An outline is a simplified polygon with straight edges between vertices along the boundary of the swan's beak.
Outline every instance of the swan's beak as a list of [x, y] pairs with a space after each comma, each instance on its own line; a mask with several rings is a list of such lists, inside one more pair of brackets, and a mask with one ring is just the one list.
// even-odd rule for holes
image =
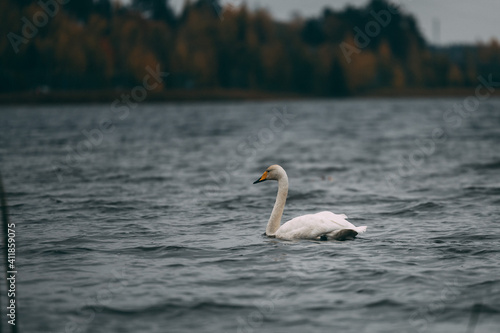
[[265, 181], [267, 177], [268, 172], [266, 170], [261, 177], [256, 181], [252, 184], [254, 184]]

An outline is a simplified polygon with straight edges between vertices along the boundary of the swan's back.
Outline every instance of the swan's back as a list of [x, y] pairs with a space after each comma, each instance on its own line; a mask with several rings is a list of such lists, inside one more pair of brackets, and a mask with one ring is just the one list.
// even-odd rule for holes
[[333, 236], [342, 230], [348, 229], [353, 230], [357, 233], [362, 233], [366, 231], [366, 226], [358, 227], [355, 226], [347, 220], [347, 216], [343, 214], [335, 214], [331, 212], [326, 211], [318, 213], [300, 216], [288, 221], [279, 228], [276, 233], [276, 237], [284, 239], [296, 239], [294, 238], [317, 239], [325, 235], [329, 236], [326, 238], [334, 238]]

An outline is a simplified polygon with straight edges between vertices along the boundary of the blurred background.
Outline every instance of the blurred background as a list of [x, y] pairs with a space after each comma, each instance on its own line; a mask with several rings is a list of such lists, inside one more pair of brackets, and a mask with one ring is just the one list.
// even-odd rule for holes
[[495, 16], [500, 10], [500, 3], [488, 0], [463, 2], [459, 5], [452, 1], [402, 1], [398, 4], [381, 0], [359, 1], [312, 1], [305, 3], [299, 1], [183, 0], [89, 0], [71, 1], [41, 0], [3, 0], [0, 4], [0, 34], [7, 37], [0, 40], [0, 101], [107, 101], [137, 85], [141, 85], [149, 66], [171, 74], [148, 98], [161, 100], [186, 99], [254, 98], [288, 96], [329, 97], [379, 95], [463, 95], [478, 84], [478, 75], [500, 77], [500, 47]]

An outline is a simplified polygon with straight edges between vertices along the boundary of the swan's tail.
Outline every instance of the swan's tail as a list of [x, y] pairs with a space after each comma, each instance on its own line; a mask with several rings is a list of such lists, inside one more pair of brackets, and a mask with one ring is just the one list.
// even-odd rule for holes
[[336, 230], [330, 233], [324, 234], [317, 238], [320, 240], [324, 240], [322, 241], [331, 240], [338, 240], [343, 241], [349, 239], [351, 240], [355, 238], [358, 234], [363, 233], [366, 231], [367, 227], [365, 226], [360, 226], [362, 227], [357, 227], [346, 229]]
[[368, 226], [362, 226], [358, 227], [352, 228], [354, 230], [359, 234], [364, 233], [366, 231], [367, 227]]

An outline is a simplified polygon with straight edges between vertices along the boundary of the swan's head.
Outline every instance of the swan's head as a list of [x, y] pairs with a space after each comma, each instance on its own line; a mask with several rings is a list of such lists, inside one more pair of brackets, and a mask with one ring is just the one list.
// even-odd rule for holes
[[272, 166], [268, 167], [261, 177], [256, 181], [255, 180], [254, 184], [262, 182], [268, 180], [278, 180], [282, 178], [284, 175], [286, 178], [286, 173], [284, 169], [281, 166], [277, 165], [270, 165]]

